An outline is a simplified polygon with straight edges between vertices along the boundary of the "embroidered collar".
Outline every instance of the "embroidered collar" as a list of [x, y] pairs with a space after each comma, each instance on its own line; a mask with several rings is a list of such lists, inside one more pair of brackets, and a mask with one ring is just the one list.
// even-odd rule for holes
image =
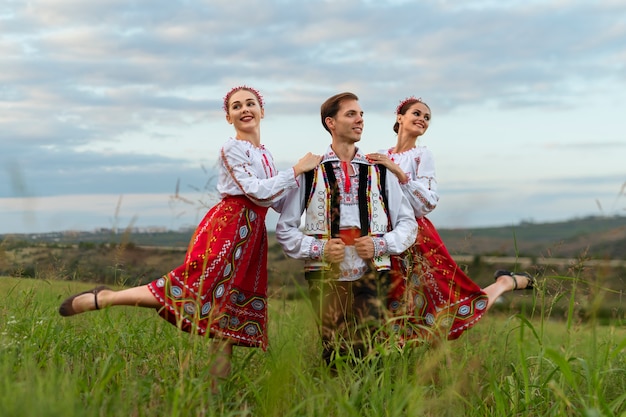
[[[351, 162], [352, 163], [357, 163], [369, 165], [372, 165], [367, 159], [363, 153], [361, 153], [360, 149], [356, 147], [356, 152]], [[339, 158], [333, 150], [330, 145], [327, 150], [322, 159], [322, 163], [328, 161], [335, 162], [335, 161], [339, 162], [340, 160]]]
[[252, 149], [259, 149], [264, 151], [266, 150], [264, 145], [262, 144], [261, 144], [258, 146], [255, 145], [248, 141], [243, 139], [239, 139], [235, 137], [229, 137], [229, 140], [236, 141], [239, 143], [241, 143], [248, 147]]

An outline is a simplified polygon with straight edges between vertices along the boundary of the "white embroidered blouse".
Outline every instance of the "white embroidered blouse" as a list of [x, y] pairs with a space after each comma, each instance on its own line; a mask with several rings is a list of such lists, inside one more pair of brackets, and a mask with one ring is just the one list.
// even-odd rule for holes
[[430, 150], [424, 146], [416, 146], [416, 147], [401, 153], [395, 153], [393, 148], [381, 151], [380, 152], [386, 155], [400, 167], [410, 180], [406, 183], [400, 185], [403, 191], [413, 209], [416, 219], [426, 215], [435, 209], [439, 199], [435, 170], [434, 156]]
[[230, 138], [220, 150], [220, 165], [217, 189], [221, 197], [243, 195], [259, 206], [271, 207], [280, 213], [283, 203], [283, 198], [289, 189], [297, 188], [298, 184], [293, 169], [285, 170], [280, 172], [276, 169], [272, 155], [264, 146], [257, 147], [247, 141]]

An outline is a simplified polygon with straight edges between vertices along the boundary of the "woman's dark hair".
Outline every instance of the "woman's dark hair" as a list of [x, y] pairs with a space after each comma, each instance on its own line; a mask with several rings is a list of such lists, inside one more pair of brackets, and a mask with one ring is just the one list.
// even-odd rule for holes
[[[421, 103], [427, 107], [430, 111], [430, 107], [426, 103], [421, 100], [421, 98], [417, 98], [412, 96], [407, 98], [400, 102], [400, 103], [397, 107], [396, 111], [396, 115], [404, 115], [413, 104], [417, 103]], [[394, 132], [398, 134], [399, 128], [399, 123], [396, 121], [393, 127]]]

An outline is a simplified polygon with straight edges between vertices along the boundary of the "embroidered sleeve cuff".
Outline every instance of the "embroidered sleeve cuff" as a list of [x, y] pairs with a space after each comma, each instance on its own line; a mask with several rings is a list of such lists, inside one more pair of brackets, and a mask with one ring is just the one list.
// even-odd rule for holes
[[384, 237], [372, 237], [374, 245], [374, 257], [381, 256], [388, 254], [388, 245]]
[[324, 253], [325, 243], [327, 242], [316, 239], [314, 239], [310, 247], [310, 258], [314, 260], [323, 260]]

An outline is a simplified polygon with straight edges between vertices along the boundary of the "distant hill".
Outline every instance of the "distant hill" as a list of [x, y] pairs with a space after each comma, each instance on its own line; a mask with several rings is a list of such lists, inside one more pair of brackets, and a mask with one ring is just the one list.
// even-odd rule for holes
[[574, 258], [582, 256], [599, 259], [626, 259], [626, 216], [613, 216], [611, 217], [589, 217], [560, 222], [548, 223], [536, 223], [524, 222], [516, 226], [488, 228], [462, 229], [443, 229], [439, 232], [451, 253], [457, 254], [513, 256], [514, 255], [536, 257], [540, 256]]
[[[512, 226], [458, 229], [439, 229], [441, 236], [452, 255], [479, 255], [575, 258], [581, 256], [599, 259], [626, 259], [626, 216], [618, 216], [604, 217], [594, 216], [553, 223], [537, 223], [525, 222]], [[135, 229], [118, 232], [108, 229], [102, 229], [94, 232], [79, 232], [71, 231], [40, 234], [24, 234], [0, 235], [0, 242], [44, 243], [48, 244], [111, 243], [131, 243], [138, 246], [154, 246], [172, 248], [186, 248], [194, 230], [169, 231], [139, 230]], [[270, 246], [277, 244], [270, 232]]]

